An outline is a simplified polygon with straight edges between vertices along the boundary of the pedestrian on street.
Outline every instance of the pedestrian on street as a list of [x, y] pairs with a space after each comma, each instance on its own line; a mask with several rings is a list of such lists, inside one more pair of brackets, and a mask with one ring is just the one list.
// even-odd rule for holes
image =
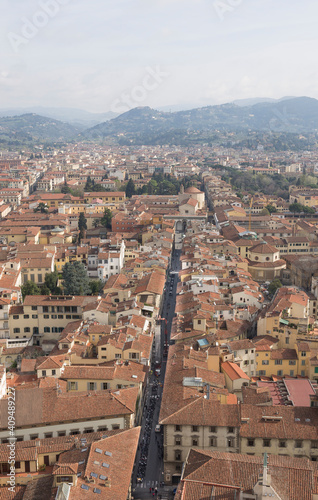
[[149, 491], [150, 494], [152, 490], [152, 489], [150, 486]]

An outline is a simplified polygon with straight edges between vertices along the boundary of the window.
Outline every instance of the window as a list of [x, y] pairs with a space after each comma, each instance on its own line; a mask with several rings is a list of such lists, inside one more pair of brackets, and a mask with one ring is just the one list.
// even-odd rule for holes
[[290, 376], [294, 376], [294, 370], [290, 370]]
[[15, 333], [20, 333], [20, 328], [14, 328], [13, 331]]
[[302, 367], [303, 366], [306, 364], [306, 360], [302, 360], [301, 363]]
[[295, 445], [296, 448], [301, 448], [303, 447], [303, 443], [302, 440], [296, 440]]
[[275, 365], [282, 365], [282, 360], [280, 359], [276, 359], [275, 361]]
[[176, 450], [175, 453], [175, 461], [181, 461], [182, 453], [180, 450]]
[[27, 314], [25, 314], [24, 317], [24, 319], [29, 319], [29, 315]]
[[38, 317], [38, 315], [32, 315], [32, 319], [37, 319]]
[[262, 360], [262, 365], [269, 365], [269, 360]]
[[233, 432], [234, 434], [234, 427], [228, 427], [228, 433], [232, 434]]
[[74, 430], [70, 430], [70, 435], [76, 435], [80, 433], [79, 430], [80, 429], [72, 429]]
[[66, 432], [64, 431], [59, 431], [58, 433], [58, 437], [61, 437], [66, 436]]
[[46, 375], [46, 370], [42, 370], [42, 376], [45, 377]]
[[210, 440], [210, 446], [213, 447], [217, 447], [217, 438], [215, 437], [211, 437]]
[[175, 432], [181, 432], [182, 429], [180, 425], [176, 425], [175, 428]]
[[264, 370], [259, 370], [259, 375], [261, 376], [265, 376], [266, 375], [266, 371]]
[[88, 390], [96, 390], [96, 383], [94, 382], [88, 382]]
[[13, 315], [13, 319], [19, 319], [19, 315]]
[[254, 447], [255, 445], [255, 440], [253, 439], [248, 439], [247, 442], [247, 446], [250, 447]]
[[30, 332], [30, 328], [28, 327], [24, 327], [24, 331], [25, 333], [29, 333]]
[[53, 437], [53, 433], [51, 432], [47, 433], [45, 433], [44, 436], [46, 438], [52, 438]]
[[192, 446], [198, 446], [198, 441], [199, 441], [198, 437], [194, 437], [192, 440]]
[[129, 359], [139, 359], [139, 353], [134, 353], [130, 352], [129, 355]]
[[38, 439], [38, 434], [32, 434], [34, 435], [30, 435], [30, 440], [34, 440]]
[[212, 433], [216, 433], [217, 431], [216, 432], [216, 427], [215, 426], [211, 426], [210, 428], [210, 432]]
[[32, 310], [37, 311], [37, 306], [32, 306]]
[[283, 376], [283, 370], [277, 370], [277, 376]]
[[296, 365], [296, 360], [289, 360], [289, 365], [294, 365], [292, 366]]
[[306, 352], [304, 351], [301, 352], [301, 357], [306, 357]]
[[279, 440], [279, 447], [282, 448], [286, 448], [286, 441], [284, 440]]
[[192, 432], [198, 432], [198, 426], [192, 426]]
[[289, 337], [285, 338], [285, 343], [288, 344], [289, 344], [289, 338], [287, 338]]
[[50, 332], [50, 327], [44, 327], [44, 333], [46, 333]]
[[112, 424], [112, 430], [118, 430], [120, 428], [119, 424]]
[[49, 315], [47, 314], [45, 314], [43, 315], [44, 319], [49, 319]]
[[270, 439], [263, 439], [263, 447], [269, 447], [271, 446], [271, 442]]
[[175, 436], [175, 445], [180, 446], [181, 446], [182, 442], [182, 437], [180, 436]]
[[318, 449], [318, 441], [312, 441], [311, 444], [311, 448], [314, 449]]
[[52, 371], [52, 375], [56, 375], [56, 371], [54, 368]]
[[234, 448], [235, 445], [234, 438], [228, 438], [227, 443], [228, 447], [230, 448]]

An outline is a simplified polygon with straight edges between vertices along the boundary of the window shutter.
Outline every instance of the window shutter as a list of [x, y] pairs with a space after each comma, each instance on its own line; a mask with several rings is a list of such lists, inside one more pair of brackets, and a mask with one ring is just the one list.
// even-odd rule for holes
[[78, 389], [78, 382], [75, 382], [75, 387], [77, 391]]

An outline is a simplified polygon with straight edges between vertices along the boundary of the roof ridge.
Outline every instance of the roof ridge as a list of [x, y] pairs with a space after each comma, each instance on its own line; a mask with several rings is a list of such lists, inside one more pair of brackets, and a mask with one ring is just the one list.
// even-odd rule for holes
[[169, 415], [159, 422], [160, 424], [164, 424], [165, 420], [166, 420], [177, 414], [190, 406], [198, 402], [199, 400], [200, 402], [204, 399], [204, 395], [200, 396], [198, 396], [195, 400], [190, 402], [181, 408]]

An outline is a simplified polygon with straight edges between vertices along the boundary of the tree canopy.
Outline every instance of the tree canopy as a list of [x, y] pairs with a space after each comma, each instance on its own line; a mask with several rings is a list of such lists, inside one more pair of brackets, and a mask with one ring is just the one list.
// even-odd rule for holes
[[91, 289], [89, 285], [89, 281], [84, 264], [80, 262], [74, 261], [76, 262], [69, 262], [64, 265], [62, 274], [63, 280], [64, 293], [67, 295], [88, 295], [91, 293]]
[[125, 193], [127, 198], [131, 198], [136, 192], [135, 185], [132, 179], [129, 179], [129, 180], [126, 186]]
[[32, 281], [29, 280], [21, 286], [21, 290], [23, 299], [28, 295], [40, 295], [41, 293], [41, 291], [39, 287]]
[[268, 287], [268, 291], [270, 295], [274, 295], [277, 289], [283, 286], [279, 278], [275, 278], [270, 284]]
[[40, 202], [36, 208], [35, 207], [34, 212], [47, 213], [48, 211], [48, 207], [44, 202]]

